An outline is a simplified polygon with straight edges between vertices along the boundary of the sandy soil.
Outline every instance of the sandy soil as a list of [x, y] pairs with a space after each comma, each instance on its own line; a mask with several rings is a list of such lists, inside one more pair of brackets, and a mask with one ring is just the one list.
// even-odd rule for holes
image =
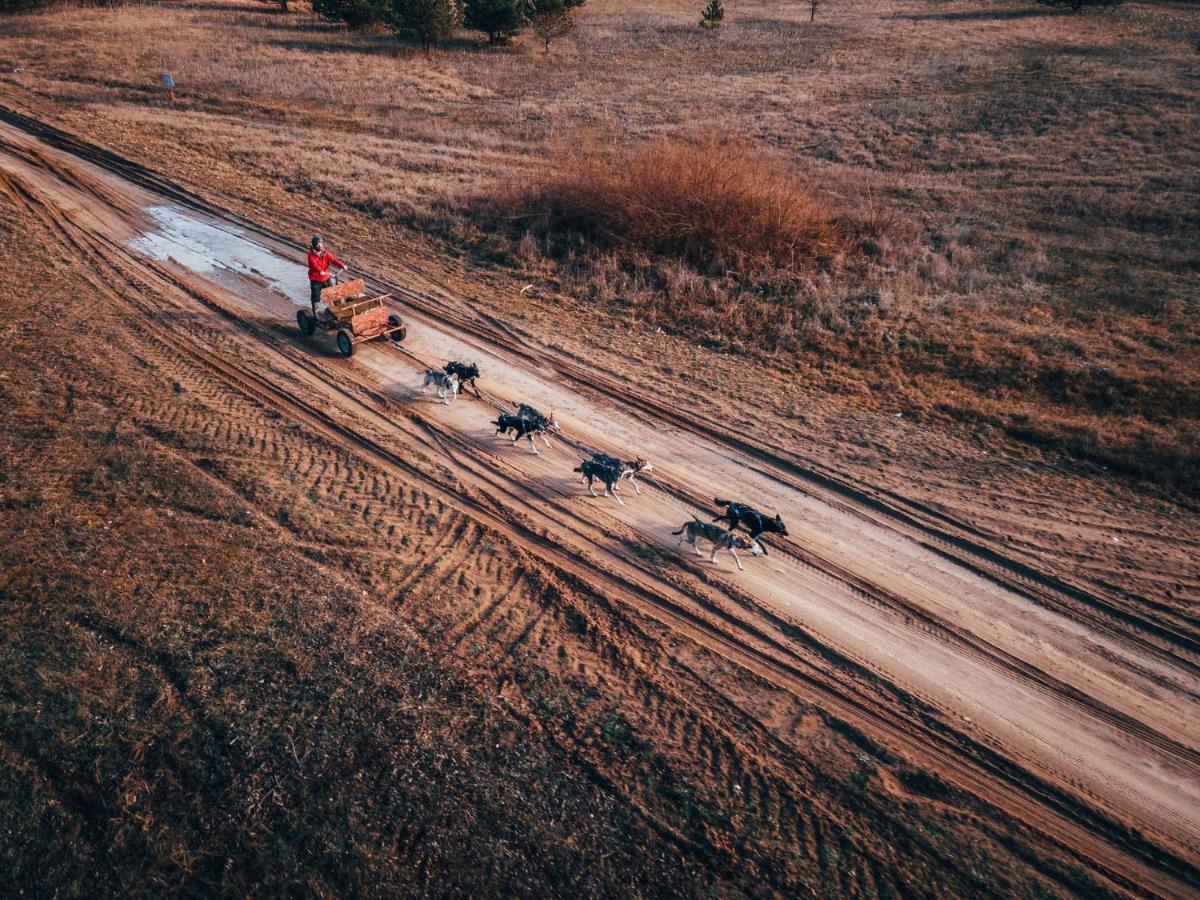
[[[920, 504], [807, 468], [788, 452], [740, 432], [716, 415], [697, 415], [653, 390], [542, 344], [479, 312], [449, 287], [436, 292], [368, 275], [372, 289], [391, 292], [410, 329], [404, 346], [364, 345], [351, 360], [340, 360], [327, 339], [302, 340], [292, 323], [307, 291], [296, 249], [269, 231], [197, 203], [190, 195], [113, 159], [84, 160], [5, 123], [0, 129], [2, 187], [85, 256], [105, 254], [133, 312], [167, 329], [173, 316], [199, 317], [212, 339], [206, 362], [250, 394], [286, 405], [305, 427], [433, 487], [448, 504], [603, 594], [743, 665], [776, 687], [814, 696], [888, 748], [931, 764], [954, 785], [983, 797], [1021, 822], [1072, 847], [1108, 876], [1163, 894], [1186, 894], [1200, 863], [1200, 659], [1194, 634], [1163, 617], [1137, 616], [1077, 586], [1071, 572], [1057, 580], [912, 510]], [[680, 551], [671, 532], [693, 515], [711, 519], [715, 495], [749, 501], [787, 522], [788, 538], [768, 538], [769, 556], [745, 560], [745, 573], [721, 556], [714, 565]], [[625, 505], [588, 495], [571, 470], [591, 450], [650, 458], [656, 470], [639, 496], [624, 488]], [[539, 454], [494, 437], [490, 419], [521, 401], [558, 414], [564, 436]], [[421, 370], [452, 358], [476, 359], [484, 372], [485, 397], [444, 406], [416, 388]], [[247, 371], [227, 349], [248, 335], [270, 350], [271, 369]], [[173, 308], [141, 306], [139, 284], [166, 282], [181, 297]], [[1184, 538], [1176, 552], [1192, 553], [1196, 543]], [[959, 510], [969, 522], [988, 513]]]

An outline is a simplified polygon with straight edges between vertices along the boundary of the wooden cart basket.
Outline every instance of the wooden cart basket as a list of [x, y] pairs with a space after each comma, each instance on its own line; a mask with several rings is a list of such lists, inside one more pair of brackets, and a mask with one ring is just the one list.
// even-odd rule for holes
[[365, 284], [361, 278], [342, 284], [332, 285], [322, 291], [322, 300], [328, 308], [328, 315], [314, 316], [308, 309], [302, 309], [297, 312], [297, 321], [301, 332], [308, 336], [318, 329], [327, 332], [336, 332], [336, 341], [340, 352], [347, 357], [352, 355], [357, 344], [385, 336], [398, 343], [406, 337], [406, 328], [397, 315], [388, 312], [385, 301], [392, 296], [388, 294], [364, 298]]

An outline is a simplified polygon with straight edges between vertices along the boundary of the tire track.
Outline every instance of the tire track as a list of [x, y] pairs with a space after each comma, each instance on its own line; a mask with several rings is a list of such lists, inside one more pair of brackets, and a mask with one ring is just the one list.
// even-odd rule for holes
[[[1092, 698], [1073, 686], [1049, 675], [1037, 667], [941, 617], [935, 616], [920, 606], [867, 580], [789, 539], [773, 536], [781, 551], [800, 565], [828, 576], [850, 587], [856, 596], [877, 607], [899, 615], [898, 621], [912, 625], [971, 656], [994, 670], [1019, 674], [1030, 685], [1088, 712], [1120, 732], [1135, 735], [1174, 758], [1182, 766], [1200, 766], [1200, 752], [1171, 739], [1134, 718]], [[728, 583], [722, 587], [726, 594], [768, 621], [784, 635], [796, 627]], [[708, 509], [707, 499], [678, 486], [664, 484], [659, 478], [647, 477], [649, 481], [665, 494], [683, 503], [691, 514]], [[584, 457], [597, 448], [585, 447], [560, 434], [559, 440], [573, 444]], [[491, 406], [500, 411], [511, 409], [515, 404], [507, 404], [490, 395]], [[428, 367], [430, 363], [402, 348], [419, 366]], [[600, 448], [614, 455], [622, 450], [612, 446]], [[550, 503], [551, 496], [543, 494], [537, 499]], [[471, 446], [463, 443], [460, 448], [466, 452]], [[452, 439], [448, 432], [443, 439]]]

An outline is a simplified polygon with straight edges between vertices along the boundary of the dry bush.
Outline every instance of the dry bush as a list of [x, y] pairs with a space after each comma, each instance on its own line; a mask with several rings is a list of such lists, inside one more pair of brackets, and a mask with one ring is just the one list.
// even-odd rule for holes
[[[827, 344], [831, 334], [856, 330], [864, 316], [878, 315], [879, 302], [862, 304], [857, 261], [880, 255], [894, 243], [895, 219], [874, 209], [840, 211], [785, 160], [736, 137], [688, 135], [605, 149], [589, 139], [554, 145], [546, 164], [474, 202], [468, 216], [453, 208], [445, 220], [450, 236], [470, 245], [477, 260], [548, 268], [561, 289], [618, 314], [725, 349], [793, 352]], [[483, 224], [483, 234], [463, 222]]]
[[589, 246], [620, 251], [628, 256], [675, 259], [712, 276], [734, 271], [744, 280], [772, 272], [810, 272], [831, 267], [844, 255], [849, 244], [845, 228], [789, 165], [735, 137], [662, 138], [605, 153], [593, 142], [557, 145], [548, 166], [500, 200], [506, 217], [547, 238], [551, 247]]

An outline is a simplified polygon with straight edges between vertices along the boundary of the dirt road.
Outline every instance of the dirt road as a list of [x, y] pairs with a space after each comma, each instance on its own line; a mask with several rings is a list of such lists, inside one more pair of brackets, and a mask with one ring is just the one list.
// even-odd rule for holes
[[[209, 346], [196, 348], [216, 374], [353, 449], [445, 491], [446, 499], [555, 565], [738, 661], [777, 685], [814, 693], [889, 746], [933, 762], [949, 779], [1092, 859], [1101, 871], [1164, 895], [1186, 895], [1200, 867], [1200, 650], [1189, 635], [1149, 619], [1132, 620], [1053, 573], [1035, 573], [872, 494], [816, 476], [781, 448], [757, 445], [739, 434], [736, 424], [701, 421], [671, 404], [670, 389], [523, 342], [460, 298], [371, 281], [373, 287], [391, 292], [410, 329], [403, 350], [372, 344], [343, 361], [328, 340], [300, 338], [293, 317], [308, 295], [299, 251], [270, 232], [201, 205], [155, 176], [79, 146], [76, 154], [7, 123], [0, 125], [0, 188], [53, 226], [65, 246], [122, 289], [131, 311], [167, 332], [184, 318], [207, 333]], [[785, 520], [788, 538], [767, 538], [769, 556], [746, 560], [743, 573], [724, 555], [714, 565], [677, 548], [672, 532], [692, 516], [711, 519], [713, 496], [746, 501]], [[640, 496], [624, 488], [625, 505], [589, 496], [571, 470], [591, 450], [649, 458], [656, 468]], [[495, 412], [521, 402], [556, 411], [564, 436], [538, 455], [493, 436]], [[455, 357], [479, 362], [487, 395], [444, 406], [418, 390], [421, 369]], [[236, 346], [249, 338], [271, 349], [278, 368], [254, 372], [240, 366]], [[176, 307], [149, 306], [139, 299], [139, 284], [170, 283], [182, 299]], [[354, 248], [336, 248], [354, 266]]]

